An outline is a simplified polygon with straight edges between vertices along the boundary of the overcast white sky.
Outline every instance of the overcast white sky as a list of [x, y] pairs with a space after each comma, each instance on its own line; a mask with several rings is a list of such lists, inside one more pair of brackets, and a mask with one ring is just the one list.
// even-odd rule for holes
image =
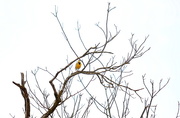
[[[43, 67], [48, 67], [52, 69], [57, 70], [65, 65], [67, 55], [70, 61], [74, 59], [74, 55], [68, 55], [69, 49], [64, 47], [68, 47], [67, 42], [64, 40], [56, 20], [50, 12], [54, 12], [54, 5], [58, 5], [59, 16], [67, 33], [79, 55], [83, 53], [83, 50], [78, 50], [78, 37], [76, 29], [76, 25], [77, 21], [81, 24], [82, 36], [89, 46], [93, 45], [97, 43], [98, 29], [94, 24], [98, 22], [103, 25], [106, 16], [107, 0], [89, 0], [91, 1], [79, 0], [74, 1], [72, 0], [30, 0], [32, 1], [24, 0], [1, 0], [0, 3], [0, 77], [0, 87], [1, 99], [0, 97], [1, 110], [0, 117], [8, 118], [10, 113], [18, 115], [21, 109], [18, 109], [16, 114], [17, 107], [22, 107], [21, 101], [23, 100], [20, 95], [19, 89], [12, 84], [12, 80], [18, 82], [20, 79], [20, 72], [30, 71], [33, 70], [38, 66]], [[137, 59], [136, 63], [132, 66], [135, 76], [141, 77], [145, 72], [147, 75], [147, 79], [152, 79], [158, 82], [161, 79], [167, 80], [167, 78], [171, 78], [170, 82], [166, 88], [160, 93], [156, 101], [158, 104], [157, 118], [166, 118], [175, 117], [177, 110], [177, 103], [180, 99], [179, 89], [180, 91], [180, 72], [179, 74], [180, 66], [180, 50], [179, 46], [180, 42], [180, 1], [178, 0], [111, 0], [111, 6], [117, 6], [110, 15], [110, 22], [116, 24], [121, 31], [120, 36], [121, 40], [126, 40], [131, 37], [130, 33], [135, 33], [135, 39], [142, 41], [146, 35], [150, 35], [146, 45], [147, 47], [151, 47], [151, 50], [141, 58]], [[120, 45], [116, 42], [117, 45], [112, 47], [117, 47]], [[118, 53], [117, 49], [115, 52]]]

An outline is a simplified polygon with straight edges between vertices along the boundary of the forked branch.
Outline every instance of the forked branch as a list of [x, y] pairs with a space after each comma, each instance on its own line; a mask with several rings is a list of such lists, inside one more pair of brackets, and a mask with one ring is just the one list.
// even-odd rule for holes
[[29, 95], [25, 86], [26, 81], [24, 79], [24, 73], [21, 73], [21, 84], [17, 83], [13, 81], [13, 85], [14, 83], [18, 88], [19, 86], [19, 88], [21, 92], [22, 97], [24, 98], [25, 108], [25, 118], [29, 118], [30, 116], [30, 102]]

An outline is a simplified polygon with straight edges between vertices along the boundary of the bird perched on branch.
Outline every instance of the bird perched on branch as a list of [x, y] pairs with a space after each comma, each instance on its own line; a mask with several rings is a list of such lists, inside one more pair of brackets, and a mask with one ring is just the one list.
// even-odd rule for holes
[[78, 70], [81, 68], [81, 61], [79, 59], [75, 66], [75, 69]]

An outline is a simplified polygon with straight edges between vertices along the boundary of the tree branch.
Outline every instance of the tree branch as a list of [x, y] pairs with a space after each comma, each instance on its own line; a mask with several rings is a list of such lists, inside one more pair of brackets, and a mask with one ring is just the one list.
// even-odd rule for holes
[[14, 83], [18, 88], [19, 86], [19, 88], [21, 92], [22, 97], [23, 95], [25, 106], [25, 118], [29, 118], [30, 116], [30, 102], [29, 95], [25, 86], [26, 81], [24, 79], [24, 73], [21, 73], [21, 84], [17, 83], [13, 81], [13, 85]]

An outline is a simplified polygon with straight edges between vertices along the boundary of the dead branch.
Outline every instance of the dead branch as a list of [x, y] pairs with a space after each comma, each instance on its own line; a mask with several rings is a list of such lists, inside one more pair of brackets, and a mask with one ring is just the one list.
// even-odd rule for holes
[[176, 118], [179, 118], [180, 117], [179, 113], [180, 109], [180, 102], [178, 100], [178, 108], [176, 116]]
[[[150, 97], [150, 99], [149, 104], [147, 99], [145, 102], [145, 106], [140, 118], [143, 118], [143, 116], [145, 113], [146, 110], [146, 118], [148, 118], [151, 107], [155, 107], [151, 105], [153, 104], [152, 103], [155, 97], [155, 95], [156, 97], [158, 93], [165, 87], [166, 87], [169, 82], [170, 79], [168, 79], [166, 83], [162, 86], [161, 83], [162, 85], [162, 79], [160, 80], [159, 85], [159, 89], [157, 90], [154, 89], [154, 83], [151, 79], [150, 83], [151, 85], [151, 90], [148, 88], [145, 82], [145, 75], [142, 76], [143, 82], [143, 83]], [[155, 117], [155, 112], [153, 112], [153, 113]]]
[[72, 46], [70, 42], [68, 37], [67, 36], [61, 23], [58, 16], [58, 9], [55, 5], [55, 13], [52, 13], [55, 18], [56, 18], [61, 29], [63, 35], [68, 43], [69, 46], [75, 55], [78, 57], [78, 56]]
[[19, 88], [21, 92], [22, 97], [24, 98], [25, 108], [25, 118], [29, 118], [30, 116], [30, 102], [29, 95], [25, 86], [26, 81], [24, 79], [24, 73], [21, 73], [21, 84], [17, 83], [13, 81], [13, 85], [14, 83], [18, 88], [19, 86]]

